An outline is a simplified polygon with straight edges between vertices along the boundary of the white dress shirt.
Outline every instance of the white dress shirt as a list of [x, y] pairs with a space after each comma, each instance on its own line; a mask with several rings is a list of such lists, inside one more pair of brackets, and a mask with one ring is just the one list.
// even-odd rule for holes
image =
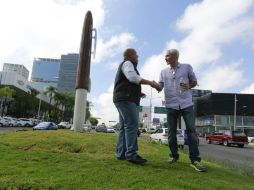
[[122, 66], [122, 68], [121, 68], [123, 73], [127, 79], [131, 82], [136, 84], [140, 84], [140, 82], [142, 79], [136, 72], [133, 65], [130, 61], [125, 61]]

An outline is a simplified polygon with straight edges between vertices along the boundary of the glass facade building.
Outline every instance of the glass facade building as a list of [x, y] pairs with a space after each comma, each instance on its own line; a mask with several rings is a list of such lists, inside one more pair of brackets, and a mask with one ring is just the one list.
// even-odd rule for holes
[[60, 59], [42, 58], [35, 58], [33, 62], [33, 67], [32, 71], [31, 80], [33, 82], [52, 83], [56, 83], [58, 82], [58, 78], [60, 63]]
[[57, 88], [59, 92], [66, 92], [75, 93], [75, 85], [76, 81], [77, 69], [78, 64], [79, 54], [71, 53], [73, 54], [69, 54], [61, 55], [61, 60], [59, 74], [59, 80]]

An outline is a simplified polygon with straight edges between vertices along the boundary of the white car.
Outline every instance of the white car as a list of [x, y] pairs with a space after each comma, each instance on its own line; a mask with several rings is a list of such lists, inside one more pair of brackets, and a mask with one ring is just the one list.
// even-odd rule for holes
[[70, 129], [71, 128], [71, 124], [68, 122], [61, 122], [58, 124], [58, 128], [66, 129]]
[[177, 139], [177, 143], [180, 148], [183, 148], [185, 143], [184, 138], [184, 130], [182, 129], [177, 129], [177, 135], [176, 133]]
[[24, 118], [20, 118], [18, 119], [17, 120], [17, 126], [20, 127], [32, 127], [34, 125], [32, 121], [28, 119]]
[[254, 135], [250, 135], [249, 137], [248, 135], [248, 142], [250, 143], [254, 143]]
[[[168, 128], [159, 128], [161, 129], [157, 129], [154, 134], [150, 135], [150, 140], [153, 141], [158, 141], [160, 143], [164, 144], [168, 144]], [[177, 135], [177, 143], [180, 148], [183, 148], [184, 146], [184, 130], [180, 129], [178, 129], [177, 132], [176, 137]]]
[[150, 140], [152, 141], [156, 141], [162, 144], [168, 144], [168, 128], [161, 128], [157, 129], [151, 136], [150, 134]]
[[83, 131], [86, 132], [90, 132], [91, 130], [91, 125], [89, 124], [83, 124]]
[[115, 133], [115, 129], [112, 127], [108, 127], [107, 129], [107, 133]]

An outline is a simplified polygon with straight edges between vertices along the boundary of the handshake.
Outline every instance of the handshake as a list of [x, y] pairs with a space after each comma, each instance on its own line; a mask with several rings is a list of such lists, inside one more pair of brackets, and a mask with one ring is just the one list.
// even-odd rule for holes
[[153, 89], [154, 87], [159, 93], [162, 89], [161, 85], [153, 80], [153, 82], [152, 80], [150, 85]]

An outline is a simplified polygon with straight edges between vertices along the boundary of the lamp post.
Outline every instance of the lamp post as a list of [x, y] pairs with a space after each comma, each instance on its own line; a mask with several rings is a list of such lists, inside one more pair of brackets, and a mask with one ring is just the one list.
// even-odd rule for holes
[[237, 107], [236, 109], [237, 105], [237, 100], [238, 102], [237, 97], [235, 93], [234, 98], [234, 123], [233, 130], [237, 129], [236, 128], [236, 111]]
[[39, 99], [39, 104], [38, 109], [37, 118], [38, 120], [40, 116], [41, 102], [41, 95], [40, 93], [38, 97]]
[[245, 113], [245, 109], [248, 107], [245, 105], [243, 106], [242, 107], [243, 111], [242, 120], [242, 126], [244, 129], [244, 121]]
[[159, 95], [159, 97], [155, 97], [153, 98], [152, 95], [152, 86], [150, 89], [150, 107], [149, 105], [150, 109], [149, 108], [150, 112], [150, 118], [148, 117], [149, 120], [148, 125], [148, 129], [150, 129], [152, 121], [152, 99], [154, 99], [161, 98]]

